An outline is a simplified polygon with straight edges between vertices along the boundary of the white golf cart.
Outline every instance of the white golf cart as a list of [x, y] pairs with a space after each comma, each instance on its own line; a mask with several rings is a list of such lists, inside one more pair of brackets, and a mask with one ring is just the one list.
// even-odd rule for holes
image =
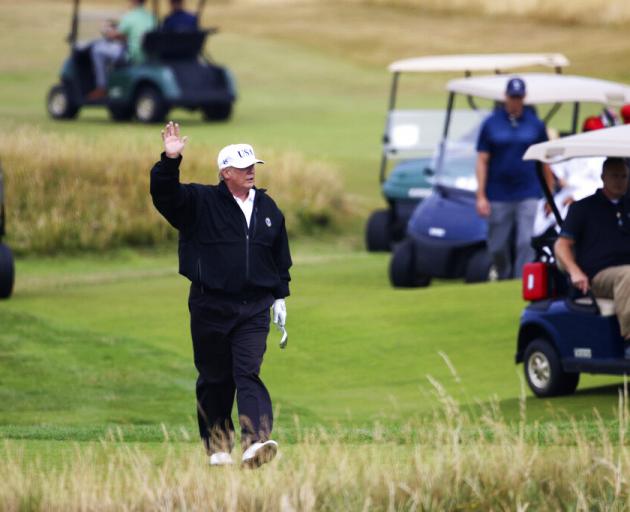
[[[389, 105], [384, 134], [379, 180], [388, 208], [374, 211], [369, 218], [366, 227], [366, 246], [369, 251], [389, 251], [392, 244], [404, 238], [406, 224], [418, 202], [430, 194], [433, 172], [433, 156], [438, 143], [442, 139], [445, 115], [445, 109], [414, 109], [396, 108], [399, 98], [400, 80], [403, 75], [435, 73], [460, 73], [469, 78], [473, 72], [492, 72], [499, 73], [520, 68], [543, 67], [554, 68], [558, 72], [570, 62], [561, 54], [470, 54], [462, 55], [427, 56], [396, 61], [388, 66], [392, 76]], [[456, 129], [462, 135], [472, 132], [479, 123], [479, 116], [468, 108], [458, 114], [459, 123]], [[396, 163], [395, 167], [388, 173], [390, 163]], [[463, 122], [466, 115], [469, 123]]]
[[[448, 104], [441, 143], [435, 161], [432, 193], [416, 207], [407, 226], [406, 238], [394, 248], [390, 266], [390, 280], [394, 287], [428, 286], [432, 278], [462, 278], [471, 283], [491, 279], [495, 274], [490, 256], [486, 249], [487, 221], [478, 216], [475, 209], [475, 193], [477, 186], [475, 174], [476, 146], [476, 135], [471, 133], [466, 137], [461, 136], [461, 126], [470, 126], [470, 116], [473, 111], [481, 121], [494, 108], [501, 108], [509, 75], [488, 75], [452, 80], [447, 84]], [[526, 108], [536, 108], [541, 119], [562, 136], [576, 133], [582, 117], [601, 111], [603, 107], [619, 105], [630, 102], [630, 86], [610, 81], [586, 77], [547, 73], [521, 73], [520, 77], [525, 81], [527, 89]], [[457, 106], [458, 101], [471, 107], [465, 116]]]
[[[534, 241], [534, 247], [537, 251], [537, 262], [528, 265], [523, 276], [523, 297], [531, 303], [522, 312], [517, 342], [516, 363], [524, 362], [524, 371], [528, 384], [536, 396], [545, 397], [574, 393], [581, 373], [622, 375], [630, 373], [630, 360], [625, 355], [624, 341], [621, 335], [612, 300], [596, 298], [591, 294], [585, 297], [572, 289], [566, 276], [557, 267], [553, 252], [554, 236], [546, 240]], [[590, 157], [611, 157], [630, 158], [630, 126], [626, 125], [585, 133], [531, 146], [524, 155], [524, 160], [535, 160], [539, 162], [554, 163], [571, 159]], [[552, 200], [551, 192], [542, 181], [542, 187], [560, 226], [563, 221]], [[629, 238], [623, 220], [619, 235]]]

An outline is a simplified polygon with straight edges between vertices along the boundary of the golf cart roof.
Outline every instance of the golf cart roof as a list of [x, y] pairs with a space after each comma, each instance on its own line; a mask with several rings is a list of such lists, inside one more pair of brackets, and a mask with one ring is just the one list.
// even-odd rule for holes
[[534, 66], [542, 66], [554, 68], [560, 68], [569, 65], [569, 60], [563, 55], [558, 53], [548, 54], [522, 53], [520, 54], [475, 54], [427, 56], [396, 61], [389, 65], [389, 71], [393, 73], [398, 72], [417, 72], [421, 73], [438, 72], [461, 72], [484, 71], [495, 71]]
[[[540, 104], [574, 102], [587, 102], [608, 105], [619, 105], [630, 102], [630, 86], [616, 82], [580, 76], [545, 73], [524, 73], [517, 75], [525, 81], [527, 92], [525, 99], [526, 104]], [[504, 75], [488, 75], [448, 81], [447, 90], [451, 92], [496, 101], [503, 101], [505, 94], [505, 88], [510, 76]]]
[[617, 157], [630, 158], [630, 125], [623, 125], [570, 136], [530, 146], [523, 157], [524, 160], [537, 160], [549, 163], [580, 157]]

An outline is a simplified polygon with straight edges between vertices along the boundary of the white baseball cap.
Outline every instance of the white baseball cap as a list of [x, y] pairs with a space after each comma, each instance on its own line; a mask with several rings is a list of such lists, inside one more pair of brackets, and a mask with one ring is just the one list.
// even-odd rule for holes
[[256, 158], [254, 151], [251, 145], [247, 144], [233, 144], [225, 147], [218, 154], [217, 162], [219, 170], [229, 167], [233, 167], [241, 169], [246, 168], [257, 163], [264, 163], [264, 161]]

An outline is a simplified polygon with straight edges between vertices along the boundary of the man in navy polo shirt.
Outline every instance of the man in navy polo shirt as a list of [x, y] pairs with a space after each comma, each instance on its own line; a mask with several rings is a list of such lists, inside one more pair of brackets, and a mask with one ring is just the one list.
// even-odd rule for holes
[[627, 195], [629, 172], [626, 162], [619, 158], [608, 158], [603, 165], [602, 175], [603, 187], [594, 194], [572, 204], [570, 208], [555, 247], [555, 255], [569, 274], [573, 285], [585, 294], [591, 287], [595, 296], [614, 299], [615, 310], [619, 319], [621, 335], [630, 342], [630, 200]]
[[[523, 161], [522, 157], [529, 145], [548, 140], [545, 125], [536, 115], [533, 109], [524, 105], [526, 90], [525, 82], [519, 78], [511, 78], [507, 83], [504, 106], [496, 109], [484, 122], [481, 128], [477, 146], [478, 155], [476, 169], [478, 185], [476, 207], [479, 215], [488, 218], [488, 249], [493, 258], [500, 280], [521, 276], [523, 265], [532, 259], [534, 254], [530, 244], [538, 200], [543, 194], [536, 175], [536, 164], [532, 161]], [[549, 167], [545, 166], [546, 179], [552, 182], [553, 178]], [[515, 239], [515, 252], [511, 247]]]
[[171, 10], [170, 14], [166, 16], [162, 24], [162, 30], [170, 32], [183, 32], [196, 31], [198, 28], [198, 20], [196, 16], [184, 10], [184, 0], [170, 0]]

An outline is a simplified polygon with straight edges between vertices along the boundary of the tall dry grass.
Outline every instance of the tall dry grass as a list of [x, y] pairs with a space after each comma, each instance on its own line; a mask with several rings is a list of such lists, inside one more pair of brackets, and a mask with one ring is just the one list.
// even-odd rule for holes
[[[93, 140], [78, 136], [46, 133], [36, 128], [21, 127], [8, 137], [0, 137], [0, 153], [5, 174], [5, 194], [8, 241], [17, 253], [52, 253], [62, 251], [87, 249], [98, 250], [123, 246], [150, 246], [176, 238], [176, 233], [155, 211], [149, 195], [149, 169], [159, 156], [159, 145], [153, 140], [110, 135]], [[259, 185], [267, 188], [285, 214], [289, 233], [299, 235], [317, 230], [338, 228], [353, 212], [335, 170], [324, 163], [305, 160], [299, 153], [266, 155], [273, 172], [260, 173]], [[217, 181], [213, 160], [204, 152], [188, 149], [182, 168], [182, 181], [206, 183]]]
[[488, 510], [548, 511], [565, 510], [626, 510], [630, 505], [630, 449], [625, 442], [628, 431], [627, 391], [620, 396], [618, 429], [613, 438], [609, 426], [595, 415], [596, 437], [586, 432], [574, 420], [568, 430], [548, 429], [544, 442], [530, 441], [527, 431], [538, 426], [527, 423], [524, 399], [521, 420], [514, 426], [503, 420], [495, 403], [476, 415], [468, 414], [436, 384], [442, 407], [418, 437], [413, 423], [401, 431], [410, 437], [397, 443], [380, 441], [383, 426], [375, 426], [372, 443], [347, 443], [330, 433], [302, 433], [295, 444], [281, 446], [281, 455], [268, 465], [254, 471], [238, 468], [209, 468], [198, 444], [173, 443], [166, 433], [164, 445], [151, 448], [108, 440], [87, 446], [78, 444], [53, 461], [25, 452], [23, 443], [7, 440], [0, 448], [0, 502], [4, 511], [138, 510], [237, 511]]

